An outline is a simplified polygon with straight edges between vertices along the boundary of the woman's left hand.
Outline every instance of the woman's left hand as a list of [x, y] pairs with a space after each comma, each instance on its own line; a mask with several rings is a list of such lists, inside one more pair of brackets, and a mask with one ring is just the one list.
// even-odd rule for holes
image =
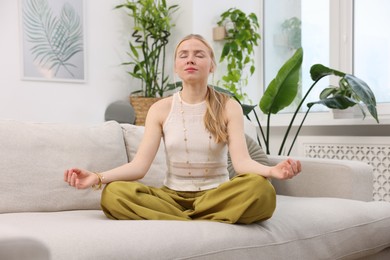
[[283, 161], [272, 167], [271, 168], [270, 173], [271, 177], [278, 179], [290, 179], [294, 177], [301, 172], [301, 164], [299, 160], [294, 160], [289, 158], [289, 159]]

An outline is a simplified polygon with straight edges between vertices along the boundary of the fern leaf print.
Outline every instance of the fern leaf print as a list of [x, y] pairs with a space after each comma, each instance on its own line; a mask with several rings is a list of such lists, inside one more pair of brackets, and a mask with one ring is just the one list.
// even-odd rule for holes
[[84, 47], [83, 34], [82, 11], [83, 7], [80, 0], [23, 0], [23, 11], [22, 9], [24, 36], [25, 76], [29, 77], [42, 77], [52, 79], [84, 79]]

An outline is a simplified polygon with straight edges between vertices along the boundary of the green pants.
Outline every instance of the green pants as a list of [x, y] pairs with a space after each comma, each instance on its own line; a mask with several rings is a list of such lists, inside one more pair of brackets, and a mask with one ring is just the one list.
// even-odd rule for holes
[[102, 194], [101, 203], [102, 208], [107, 217], [112, 219], [143, 220], [208, 220], [229, 223], [238, 223], [249, 224], [258, 221], [265, 220], [271, 217], [275, 209], [276, 203], [276, 195], [273, 187], [268, 180], [261, 176], [253, 174], [246, 174], [237, 176], [215, 188], [206, 191], [194, 192], [182, 192], [170, 190], [166, 187], [160, 188], [150, 187], [138, 182], [126, 182], [122, 181], [109, 183], [104, 189]]

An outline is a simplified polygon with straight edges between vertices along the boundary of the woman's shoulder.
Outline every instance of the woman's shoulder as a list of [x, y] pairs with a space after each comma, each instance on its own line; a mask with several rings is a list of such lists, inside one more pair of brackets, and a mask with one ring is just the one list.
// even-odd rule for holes
[[225, 115], [228, 120], [228, 121], [233, 118], [239, 117], [243, 117], [243, 111], [242, 107], [239, 102], [232, 98], [230, 98], [226, 103], [224, 111]]
[[163, 109], [167, 107], [170, 108], [172, 103], [173, 97], [174, 96], [167, 96], [169, 97], [165, 97], [159, 100], [152, 105], [155, 109]]
[[227, 101], [225, 106], [227, 111], [232, 110], [232, 109], [235, 110], [242, 110], [242, 107], [239, 102], [232, 98], [229, 98]]
[[152, 105], [149, 110], [148, 114], [153, 117], [155, 118], [157, 117], [160, 122], [163, 122], [168, 115], [170, 111], [172, 103], [173, 97], [171, 96], [167, 97], [165, 97], [159, 100]]

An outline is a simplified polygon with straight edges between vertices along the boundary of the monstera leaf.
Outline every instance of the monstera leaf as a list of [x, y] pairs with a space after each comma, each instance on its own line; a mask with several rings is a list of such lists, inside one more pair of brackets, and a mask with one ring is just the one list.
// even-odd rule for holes
[[73, 78], [72, 68], [78, 67], [69, 60], [75, 55], [83, 51], [83, 42], [82, 44], [83, 33], [80, 18], [70, 4], [65, 3], [61, 9], [59, 17], [54, 16], [52, 11], [49, 6], [47, 0], [31, 0], [26, 2], [23, 12], [24, 26], [28, 41], [34, 46], [30, 50], [33, 55], [34, 62], [47, 69], [54, 71], [56, 76], [60, 69], [65, 69]]
[[339, 109], [341, 110], [358, 105], [361, 109], [364, 118], [365, 116], [365, 112], [360, 103], [362, 102], [375, 120], [379, 123], [379, 121], [376, 106], [376, 99], [374, 94], [366, 82], [353, 75], [338, 71], [319, 64], [314, 64], [311, 69], [310, 72], [312, 79], [317, 81], [324, 76], [333, 75], [339, 76], [340, 78], [338, 87], [330, 87], [326, 88], [321, 92], [319, 101], [311, 102], [306, 105], [310, 108], [316, 104], [320, 104], [332, 109]]
[[[290, 132], [297, 116], [301, 112], [301, 108], [312, 90], [322, 78], [333, 75], [339, 77], [339, 86], [330, 86], [326, 88], [321, 92], [319, 101], [306, 103], [308, 108], [304, 114], [298, 127], [293, 136], [290, 147], [286, 154], [289, 155], [309, 112], [314, 105], [318, 104], [334, 109], [346, 109], [356, 105], [362, 109], [363, 116], [365, 116], [364, 105], [373, 117], [379, 123], [376, 107], [376, 99], [370, 87], [362, 80], [353, 75], [327, 67], [321, 64], [314, 64], [310, 70], [311, 79], [314, 81], [304, 94], [296, 108], [287, 127], [280, 146], [278, 156], [285, 153], [285, 145], [288, 137], [291, 137]], [[301, 47], [294, 54], [281, 68], [275, 77], [268, 86], [263, 96], [260, 101], [259, 106], [262, 112], [267, 115], [266, 133], [263, 132], [261, 124], [256, 114], [254, 107], [242, 104], [244, 116], [248, 116], [249, 113], [253, 113], [258, 124], [265, 146], [267, 154], [270, 154], [270, 116], [277, 113], [287, 106], [291, 104], [297, 94], [300, 70], [302, 64], [303, 52]], [[259, 145], [260, 140], [258, 136]]]

